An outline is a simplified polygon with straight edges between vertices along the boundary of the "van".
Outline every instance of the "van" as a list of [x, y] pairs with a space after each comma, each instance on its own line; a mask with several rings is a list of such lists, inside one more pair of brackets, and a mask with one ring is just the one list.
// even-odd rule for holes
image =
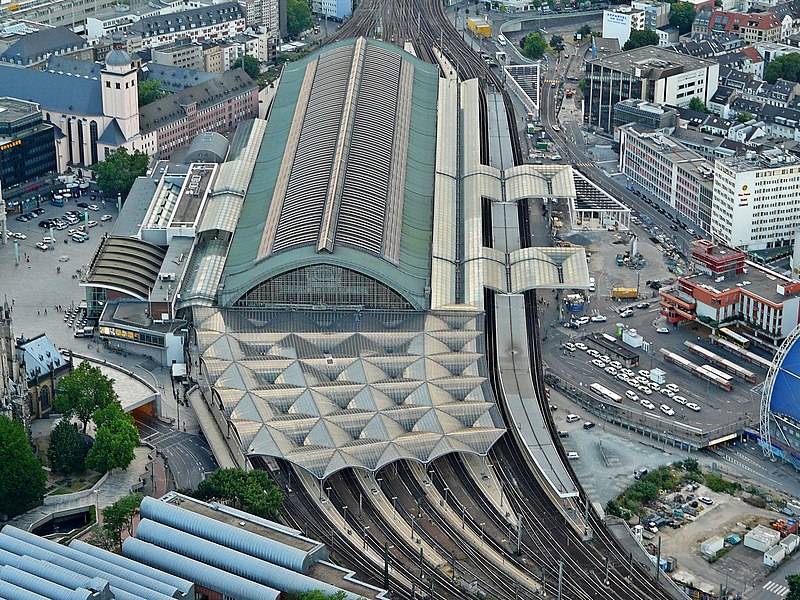
[[572, 423], [577, 421], [581, 418], [577, 415], [571, 413], [567, 415], [566, 419], [567, 423]]
[[558, 434], [560, 438], [568, 438], [570, 434], [569, 433], [568, 431], [558, 431]]
[[568, 460], [577, 460], [580, 458], [579, 453], [574, 451], [567, 452], [567, 456]]

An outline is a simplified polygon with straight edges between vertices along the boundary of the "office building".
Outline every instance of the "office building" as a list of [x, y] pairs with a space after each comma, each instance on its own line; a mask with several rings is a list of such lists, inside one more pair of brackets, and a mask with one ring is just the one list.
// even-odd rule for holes
[[735, 327], [736, 331], [756, 344], [775, 350], [797, 325], [800, 305], [800, 283], [747, 260], [744, 252], [703, 239], [694, 244], [691, 255], [698, 274], [681, 277], [674, 287], [659, 290], [661, 313], [670, 323], [694, 322], [715, 329], [721, 326]]
[[156, 64], [189, 69], [203, 70], [204, 63], [203, 58], [203, 51], [201, 46], [197, 44], [179, 42], [172, 44], [158, 47], [152, 49], [151, 56], [152, 62]]
[[624, 5], [603, 11], [602, 38], [613, 38], [618, 40], [621, 48], [629, 39], [632, 30], [640, 30], [645, 28], [645, 11], [633, 8]]
[[613, 109], [618, 102], [630, 99], [640, 99], [652, 103], [686, 107], [694, 96], [706, 103], [718, 88], [719, 66], [716, 62], [684, 55], [670, 50], [649, 46], [593, 59], [586, 62], [586, 89], [584, 105], [584, 122], [610, 133], [613, 129]]
[[34, 103], [5, 97], [0, 99], [0, 181], [4, 189], [8, 190], [28, 181], [56, 171], [56, 151], [54, 126], [44, 123], [40, 107]]
[[633, 0], [631, 3], [631, 9], [640, 10], [644, 12], [644, 28], [648, 29], [655, 30], [668, 25], [670, 12], [671, 8], [671, 4], [657, 0]]
[[338, 20], [342, 20], [352, 14], [352, 0], [312, 0], [311, 7], [313, 13], [319, 16], [330, 18]]
[[617, 103], [614, 108], [613, 115], [613, 122], [616, 140], [618, 139], [617, 128], [628, 123], [637, 123], [647, 128], [656, 129], [674, 128], [677, 123], [677, 111], [671, 108], [649, 103], [643, 100], [629, 99]]
[[707, 229], [710, 225], [713, 188], [713, 165], [709, 162], [664, 134], [637, 124], [630, 124], [619, 127], [620, 139], [620, 169], [631, 182], [653, 195], [683, 216]]
[[793, 245], [795, 232], [800, 224], [800, 205], [797, 201], [800, 191], [800, 164], [795, 157], [775, 148], [758, 153], [749, 151], [743, 156], [735, 156], [716, 160], [711, 225], [711, 233], [714, 239], [722, 243], [752, 251], [786, 247]]

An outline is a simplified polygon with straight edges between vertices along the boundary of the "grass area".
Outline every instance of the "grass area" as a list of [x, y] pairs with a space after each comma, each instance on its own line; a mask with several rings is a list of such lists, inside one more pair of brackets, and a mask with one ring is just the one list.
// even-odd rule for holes
[[61, 477], [56, 478], [51, 475], [51, 483], [47, 490], [51, 490], [48, 495], [62, 495], [86, 490], [92, 488], [101, 478], [102, 474], [91, 471], [87, 471], [81, 474], [68, 478]]

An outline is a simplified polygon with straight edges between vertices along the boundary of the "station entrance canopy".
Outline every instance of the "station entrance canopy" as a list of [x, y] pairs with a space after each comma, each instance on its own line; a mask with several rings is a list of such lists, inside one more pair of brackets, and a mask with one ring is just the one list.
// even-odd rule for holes
[[454, 451], [484, 456], [505, 430], [488, 381], [482, 313], [473, 310], [424, 312], [335, 310], [225, 309], [197, 308], [195, 316], [197, 341], [207, 384], [213, 388], [214, 401], [247, 456], [268, 456], [282, 459], [322, 479], [346, 467], [375, 471], [396, 460], [409, 459], [426, 463]]

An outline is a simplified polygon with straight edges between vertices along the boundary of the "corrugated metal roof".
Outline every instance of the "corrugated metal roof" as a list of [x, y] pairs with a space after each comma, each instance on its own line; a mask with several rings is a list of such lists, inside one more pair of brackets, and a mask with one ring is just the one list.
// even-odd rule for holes
[[229, 305], [258, 283], [287, 270], [289, 265], [338, 264], [364, 272], [398, 292], [419, 309], [427, 306], [426, 289], [429, 284], [438, 83], [436, 68], [401, 53], [396, 47], [373, 40], [344, 40], [286, 67], [271, 112], [270, 119], [224, 273], [225, 286], [220, 298]]
[[202, 586], [238, 600], [279, 600], [281, 592], [238, 576], [215, 567], [129, 536], [124, 542], [122, 547], [123, 555], [148, 565], [177, 575], [193, 581]]

